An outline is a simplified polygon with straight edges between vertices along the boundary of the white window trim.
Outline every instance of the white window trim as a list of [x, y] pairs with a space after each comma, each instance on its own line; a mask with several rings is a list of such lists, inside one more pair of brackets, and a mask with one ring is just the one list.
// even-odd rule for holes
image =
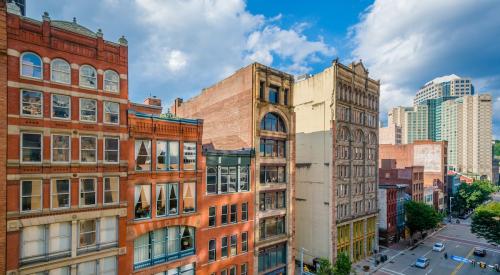
[[[109, 176], [107, 177], [103, 177], [102, 186], [103, 184], [102, 193], [102, 199], [103, 205], [116, 205], [120, 203], [120, 177], [118, 176]], [[105, 200], [105, 195], [106, 191], [104, 185], [105, 187], [105, 180], [108, 178], [117, 178], [118, 180], [118, 190], [117, 188], [118, 196], [118, 201], [116, 202], [106, 203]]]
[[[25, 131], [27, 132], [22, 131], [20, 137], [20, 152], [19, 158], [21, 163], [26, 164], [39, 164], [43, 163], [44, 158], [43, 157], [44, 148], [43, 141], [44, 137], [43, 133], [37, 132]], [[23, 135], [25, 134], [35, 134], [40, 135], [41, 139], [41, 145], [40, 150], [41, 158], [39, 162], [33, 161], [24, 161], [23, 158]]]
[[[96, 90], [98, 89], [98, 75], [97, 70], [93, 66], [86, 64], [85, 64], [81, 66], [80, 65], [78, 77], [79, 79], [79, 86], [85, 88]], [[95, 87], [85, 85], [81, 82], [82, 72], [82, 68], [84, 68], [85, 67], [89, 67], [93, 69], [95, 73], [95, 80], [96, 82]]]
[[[197, 170], [198, 152], [197, 142], [195, 141], [186, 141], [182, 143], [183, 149], [182, 159], [183, 169], [181, 170], [188, 171], [195, 171]], [[186, 169], [184, 165], [185, 153], [185, 144], [194, 144], [195, 148], [195, 155], [194, 168], [192, 169]], [[180, 149], [179, 150], [180, 152]]]
[[[19, 203], [19, 207], [20, 213], [32, 213], [41, 212], [43, 209], [43, 179], [22, 179], [24, 180], [20, 180], [19, 197], [20, 198]], [[40, 209], [34, 210], [23, 210], [22, 207], [22, 182], [25, 181], [39, 181], [41, 182], [40, 187]]]
[[[119, 94], [120, 92], [120, 74], [117, 72], [113, 70], [105, 70], [103, 76], [103, 91], [110, 92], [110, 93]], [[116, 92], [109, 90], [106, 89], [106, 82], [110, 80], [106, 80], [106, 73], [108, 72], [114, 72], [118, 77], [117, 87], [117, 91]]]
[[[61, 94], [53, 93], [51, 95], [51, 100], [50, 105], [51, 103], [51, 108], [50, 108], [51, 113], [50, 115], [52, 119], [59, 120], [71, 120], [72, 114], [72, 100], [71, 96]], [[70, 101], [69, 102], [69, 117], [67, 118], [54, 117], [53, 114], [54, 107], [53, 100], [54, 95], [62, 96], [66, 96], [69, 97]]]
[[[72, 149], [71, 151], [72, 139], [71, 134], [61, 133], [53, 133], [52, 135], [51, 133], [50, 146], [51, 150], [50, 148], [51, 161], [52, 163], [65, 164], [71, 163], [71, 155]], [[53, 145], [53, 140], [54, 136], [65, 136], [69, 137], [69, 156], [68, 161], [54, 161], [53, 158], [53, 150], [55, 149]]]
[[[25, 89], [21, 89], [20, 92], [20, 111], [19, 113], [21, 117], [38, 118], [43, 118], [44, 114], [44, 93], [40, 91]], [[35, 115], [23, 114], [23, 92], [33, 92], [40, 93], [41, 95], [41, 114], [39, 115]]]
[[[23, 52], [20, 56], [19, 61], [19, 73], [20, 77], [25, 78], [33, 79], [38, 80], [43, 80], [44, 74], [44, 63], [42, 57], [34, 52], [28, 51], [27, 52]], [[30, 53], [35, 55], [40, 59], [41, 65], [41, 77], [39, 78], [31, 76], [27, 76], [22, 74], [23, 59], [24, 55], [28, 54]]]
[[[97, 122], [98, 116], [98, 101], [96, 99], [84, 98], [79, 98], [79, 120], [80, 122], [89, 123], [93, 123]], [[96, 102], [95, 119], [96, 120], [82, 120], [82, 114], [81, 116], [82, 106], [82, 99], [87, 100], [91, 100]]]
[[[97, 136], [87, 135], [83, 135], [79, 137], [79, 162], [83, 164], [93, 164], [97, 163], [98, 159], [98, 140]], [[82, 140], [81, 142], [82, 137], [90, 137], [95, 139], [96, 141], [95, 156], [96, 154], [96, 161], [92, 162], [87, 162], [89, 161], [83, 162], [81, 158], [82, 156]]]
[[[70, 85], [71, 83], [71, 65], [64, 59], [60, 58], [56, 58], [52, 60], [50, 64], [50, 81], [56, 83]], [[69, 82], [65, 82], [54, 80], [53, 75], [53, 63], [56, 61], [62, 61], [66, 63], [68, 65], [69, 69]]]
[[[116, 164], [120, 162], [120, 138], [117, 136], [105, 136], [103, 140], [103, 162], [107, 164]], [[112, 161], [107, 161], [106, 158], [106, 139], [117, 139], [118, 141], [117, 158], [118, 158], [116, 162]], [[97, 159], [97, 154], [96, 157]]]
[[[103, 122], [104, 124], [113, 125], [119, 125], [120, 123], [120, 104], [119, 102], [107, 101], [103, 101]], [[109, 112], [106, 112], [106, 108], [105, 107], [106, 103], [111, 103], [118, 104], [118, 114], [117, 112], [118, 117], [118, 121], [115, 123], [111, 122], [107, 122], [105, 119], [105, 115]]]
[[[52, 210], [56, 210], [67, 209], [71, 208], [71, 179], [69, 178], [53, 178], [55, 179], [51, 179], [50, 184], [50, 188], [49, 186], [50, 192], [50, 209]], [[68, 193], [69, 191], [68, 197], [69, 195], [68, 207], [59, 207], [57, 208], [53, 207], [53, 200], [52, 198], [54, 194], [53, 195], [52, 188], [52, 183], [56, 181], [57, 180], [68, 180], [69, 184], [69, 188]]]
[[[82, 248], [83, 248], [99, 245], [100, 243], [100, 230], [99, 232], [100, 226], [100, 219], [98, 218], [91, 219], [93, 218], [89, 219], [82, 219], [78, 221], [77, 226], [77, 249]], [[95, 244], [87, 246], [81, 246], [80, 239], [81, 228], [80, 223], [83, 222], [88, 221], [90, 220], [94, 220], [95, 222]]]
[[[84, 177], [79, 179], [79, 193], [78, 191], [79, 206], [80, 208], [95, 207], [97, 204], [98, 193], [97, 186], [97, 178], [89, 177]], [[92, 205], [83, 205], [82, 202], [81, 194], [82, 192], [82, 181], [85, 179], [93, 179], [94, 181], [94, 187], [95, 199], [95, 203]]]

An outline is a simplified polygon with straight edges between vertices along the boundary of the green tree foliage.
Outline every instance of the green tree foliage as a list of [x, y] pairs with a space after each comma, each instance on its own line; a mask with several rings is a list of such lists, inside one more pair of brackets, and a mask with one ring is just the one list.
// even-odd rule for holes
[[497, 190], [497, 187], [491, 184], [491, 182], [484, 180], [480, 181], [475, 181], [471, 184], [462, 183], [458, 189], [458, 193], [455, 199], [452, 203], [453, 209], [460, 214], [465, 210], [474, 209], [486, 201], [490, 199], [490, 195]]
[[352, 264], [349, 258], [345, 253], [338, 254], [336, 262], [334, 266], [334, 274], [347, 275], [349, 275], [351, 272], [352, 268]]
[[500, 244], [500, 202], [492, 202], [485, 205], [480, 206], [476, 209], [472, 219], [471, 231], [478, 236], [483, 238], [487, 240], [488, 242], [496, 244]]
[[333, 275], [334, 273], [334, 269], [331, 263], [328, 259], [322, 258], [321, 257], [318, 261], [319, 265], [319, 270], [316, 271], [318, 275]]
[[500, 140], [495, 140], [494, 149], [494, 156], [496, 157], [500, 157]]
[[405, 204], [406, 217], [407, 219], [406, 224], [410, 230], [411, 235], [417, 232], [421, 233], [426, 230], [436, 228], [442, 219], [442, 216], [432, 207], [421, 202], [410, 201]]

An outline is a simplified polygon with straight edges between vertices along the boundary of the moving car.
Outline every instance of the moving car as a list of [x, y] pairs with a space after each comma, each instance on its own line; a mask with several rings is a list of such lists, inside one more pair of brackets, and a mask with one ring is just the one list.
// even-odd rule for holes
[[430, 264], [430, 260], [429, 259], [424, 257], [421, 257], [417, 259], [415, 263], [415, 266], [420, 268], [424, 269]]
[[474, 255], [482, 257], [486, 256], [486, 250], [483, 248], [477, 247], [475, 248], [474, 249]]
[[438, 252], [439, 252], [443, 251], [445, 247], [443, 243], [439, 242], [438, 242], [434, 244], [432, 250]]

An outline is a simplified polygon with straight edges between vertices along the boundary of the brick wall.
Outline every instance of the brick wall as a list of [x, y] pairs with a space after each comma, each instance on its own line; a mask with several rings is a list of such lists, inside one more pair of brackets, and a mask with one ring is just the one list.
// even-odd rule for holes
[[7, 177], [6, 179], [7, 135], [7, 34], [5, 1], [1, 0], [0, 3], [0, 153], [1, 151], [0, 158], [0, 274], [5, 274], [6, 260], [6, 208], [7, 200], [6, 183]]

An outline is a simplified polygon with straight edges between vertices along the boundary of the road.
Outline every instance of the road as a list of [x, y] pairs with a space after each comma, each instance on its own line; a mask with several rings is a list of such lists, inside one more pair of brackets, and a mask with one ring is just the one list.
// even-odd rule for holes
[[[445, 274], [461, 275], [482, 274], [500, 274], [490, 268], [480, 270], [479, 266], [474, 267], [469, 263], [461, 263], [450, 259], [452, 255], [458, 256], [479, 261], [483, 261], [491, 265], [498, 263], [500, 264], [500, 249], [488, 244], [483, 240], [478, 238], [470, 232], [470, 221], [466, 220], [459, 224], [449, 224], [443, 229], [427, 239], [421, 244], [413, 250], [404, 250], [399, 252], [388, 262], [383, 265], [375, 274], [402, 275], [406, 274], [410, 275]], [[413, 265], [416, 259], [423, 256], [430, 259], [430, 265], [425, 269], [416, 268]], [[436, 252], [432, 251], [432, 247], [435, 242], [443, 242], [445, 245], [445, 250], [448, 254], [448, 259], [444, 259], [444, 252]], [[478, 257], [473, 255], [473, 249], [478, 246], [487, 249], [487, 255], [484, 257]]]

